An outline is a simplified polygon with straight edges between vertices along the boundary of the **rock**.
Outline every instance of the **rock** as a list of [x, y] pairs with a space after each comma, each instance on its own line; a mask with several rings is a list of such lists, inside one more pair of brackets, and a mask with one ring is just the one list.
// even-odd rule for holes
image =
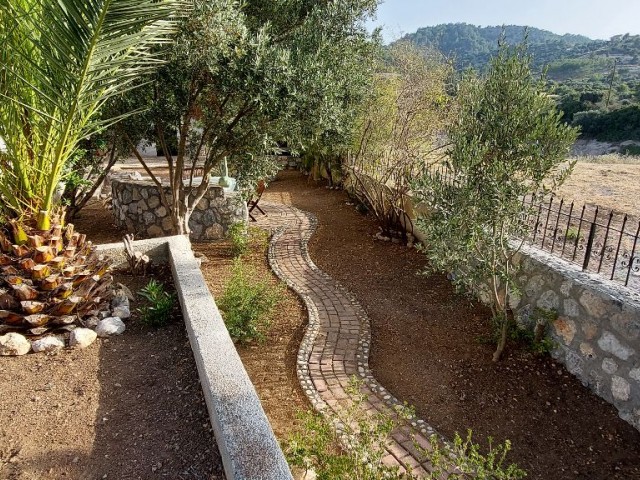
[[224, 234], [224, 230], [221, 224], [216, 223], [205, 230], [205, 235], [206, 239], [219, 239], [223, 238]]
[[17, 356], [24, 355], [31, 350], [31, 343], [24, 335], [12, 332], [0, 337], [0, 356]]
[[585, 336], [586, 341], [587, 340], [591, 340], [595, 338], [597, 336], [598, 332], [598, 325], [592, 322], [588, 321], [584, 321], [581, 328]]
[[[87, 328], [95, 329], [98, 324], [100, 320], [97, 316], [93, 316], [83, 321], [84, 326]], [[100, 312], [101, 316], [105, 312]], [[107, 312], [107, 317], [110, 313], [111, 312]], [[107, 318], [103, 316], [102, 318]]]
[[90, 329], [86, 328], [77, 328], [70, 333], [69, 342], [69, 346], [73, 348], [80, 348], [82, 349], [87, 347], [93, 343], [96, 340], [97, 336], [96, 332]]
[[166, 217], [162, 219], [162, 229], [167, 232], [172, 232], [173, 230], [173, 222], [171, 217], [170, 216], [166, 216]]
[[562, 283], [560, 287], [560, 291], [563, 296], [568, 297], [573, 286], [573, 282], [569, 280], [567, 280]]
[[559, 298], [557, 294], [552, 290], [548, 290], [542, 294], [540, 298], [537, 302], [537, 307], [547, 310], [557, 310], [559, 303]]
[[530, 298], [535, 298], [539, 293], [543, 286], [544, 286], [545, 282], [544, 278], [540, 275], [535, 275], [537, 276], [532, 277], [527, 284], [524, 289], [526, 295]]
[[570, 350], [566, 352], [565, 361], [565, 365], [568, 371], [572, 374], [580, 378], [583, 374], [584, 360], [576, 353]]
[[156, 225], [151, 225], [147, 230], [147, 234], [151, 237], [160, 237], [164, 235], [164, 232], [161, 227], [160, 227]]
[[554, 321], [553, 324], [554, 329], [557, 335], [562, 338], [563, 342], [567, 345], [571, 343], [575, 336], [576, 332], [576, 326], [574, 321], [570, 319], [564, 317], [560, 317]]
[[119, 335], [124, 332], [126, 327], [123, 321], [118, 317], [110, 317], [100, 321], [97, 326], [95, 330], [96, 334], [100, 337], [107, 337], [113, 335]]
[[575, 300], [571, 299], [565, 299], [563, 303], [563, 310], [564, 314], [570, 317], [578, 317], [580, 313], [580, 309], [579, 305]]
[[609, 374], [613, 374], [617, 371], [618, 367], [618, 364], [611, 358], [605, 358], [602, 362], [602, 370]]
[[32, 343], [32, 348], [34, 352], [50, 352], [65, 348], [64, 340], [56, 336], [50, 335], [37, 340]]
[[616, 331], [622, 334], [629, 339], [637, 339], [640, 335], [640, 318], [628, 311], [626, 311], [614, 315], [611, 319], [611, 323]]
[[127, 305], [119, 305], [121, 306], [113, 307], [111, 313], [112, 313], [112, 317], [117, 317], [121, 319], [126, 319], [131, 317], [130, 307]]
[[156, 217], [163, 218], [167, 215], [167, 211], [165, 207], [163, 206], [161, 206], [155, 210]]
[[143, 213], [143, 218], [145, 225], [150, 225], [154, 223], [155, 221], [155, 216], [152, 212], [148, 211], [147, 211]]
[[596, 355], [592, 345], [591, 345], [587, 343], [581, 343], [580, 346], [580, 350], [583, 355], [589, 360], [596, 358]]
[[612, 378], [611, 387], [611, 391], [614, 399], [621, 401], [625, 401], [629, 400], [630, 396], [630, 385], [624, 378], [614, 375]]
[[155, 195], [151, 195], [153, 196], [149, 196], [147, 203], [148, 207], [152, 209], [156, 207], [161, 204], [159, 196]]
[[584, 291], [579, 300], [589, 315], [598, 318], [603, 316], [606, 312], [606, 304], [604, 300], [600, 297], [596, 295], [589, 291]]
[[602, 335], [598, 341], [598, 346], [604, 351], [610, 353], [614, 355], [622, 360], [626, 360], [636, 352], [634, 350], [620, 343], [620, 342], [612, 333], [605, 331]]
[[[122, 291], [129, 301], [134, 301], [135, 297], [129, 288], [125, 285], [121, 283], [117, 283], [115, 286], [118, 291]], [[112, 304], [113, 306], [113, 301]]]
[[636, 381], [640, 383], [640, 367], [632, 369], [629, 373], [629, 377]]

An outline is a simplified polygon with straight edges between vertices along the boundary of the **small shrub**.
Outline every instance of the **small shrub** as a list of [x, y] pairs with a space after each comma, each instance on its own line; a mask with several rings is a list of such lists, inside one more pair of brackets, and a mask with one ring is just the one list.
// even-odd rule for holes
[[488, 453], [484, 454], [480, 453], [480, 446], [472, 442], [472, 433], [469, 429], [465, 440], [457, 432], [452, 443], [443, 443], [434, 434], [430, 439], [430, 449], [422, 451], [430, 460], [432, 470], [427, 478], [433, 480], [443, 478], [450, 480], [465, 480], [469, 479], [482, 480], [516, 480], [526, 477], [526, 472], [520, 469], [514, 464], [506, 465], [506, 457], [511, 449], [511, 444], [509, 440], [494, 447], [491, 437], [488, 438]]
[[163, 285], [152, 278], [146, 286], [139, 291], [139, 295], [146, 299], [148, 304], [137, 310], [141, 316], [141, 321], [148, 326], [157, 328], [165, 325], [170, 321], [171, 315], [175, 302], [175, 296], [166, 292]]
[[249, 246], [249, 237], [247, 228], [246, 224], [242, 222], [238, 222], [233, 224], [229, 227], [228, 234], [232, 247], [232, 256], [237, 257], [243, 255], [247, 250]]
[[[363, 408], [364, 396], [361, 392], [361, 383], [354, 377], [346, 391], [354, 402], [338, 415], [330, 412], [326, 417], [308, 411], [301, 415], [304, 431], [295, 434], [287, 441], [285, 451], [289, 463], [306, 471], [313, 470], [319, 480], [410, 480], [416, 478], [410, 472], [402, 474], [397, 467], [384, 466], [382, 460], [386, 453], [385, 448], [391, 432], [401, 420], [411, 418], [413, 413], [406, 407], [398, 408], [399, 420], [392, 420], [380, 414], [370, 417]], [[447, 478], [451, 480], [517, 480], [525, 477], [526, 473], [514, 464], [506, 465], [506, 457], [511, 448], [510, 441], [494, 446], [490, 437], [488, 453], [482, 455], [479, 445], [473, 443], [470, 429], [465, 439], [456, 434], [453, 443], [444, 443], [434, 434], [430, 439], [430, 448], [425, 449], [416, 444], [416, 448], [431, 464], [432, 470], [425, 479], [432, 480]], [[344, 433], [340, 437], [335, 428], [336, 423], [341, 426]]]
[[250, 248], [259, 249], [264, 249], [267, 244], [268, 236], [267, 232], [257, 227], [248, 227], [242, 221], [234, 224], [229, 228], [228, 233], [232, 246], [232, 253], [233, 257], [238, 257], [244, 255]]
[[223, 315], [229, 333], [233, 339], [243, 342], [255, 339], [262, 340], [264, 336], [264, 330], [268, 327], [270, 318], [281, 297], [283, 288], [279, 286], [274, 286], [270, 284], [267, 278], [258, 276], [254, 269], [245, 265], [239, 257], [234, 262], [231, 278], [226, 285], [218, 303]]

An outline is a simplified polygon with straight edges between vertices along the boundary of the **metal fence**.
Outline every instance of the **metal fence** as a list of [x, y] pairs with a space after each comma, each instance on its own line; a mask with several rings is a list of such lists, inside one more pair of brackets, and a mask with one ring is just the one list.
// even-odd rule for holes
[[525, 240], [533, 246], [573, 263], [580, 265], [583, 271], [600, 274], [610, 280], [635, 289], [640, 289], [640, 247], [638, 239], [640, 232], [640, 221], [636, 217], [620, 212], [601, 208], [590, 204], [580, 206], [552, 196], [541, 200], [528, 197], [522, 201], [530, 207], [527, 221], [530, 227], [528, 236]]

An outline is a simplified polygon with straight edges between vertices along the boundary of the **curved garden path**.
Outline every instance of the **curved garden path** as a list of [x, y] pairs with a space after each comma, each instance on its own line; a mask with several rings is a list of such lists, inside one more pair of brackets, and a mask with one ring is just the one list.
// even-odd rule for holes
[[[308, 311], [309, 323], [298, 354], [297, 363], [297, 374], [303, 389], [315, 408], [320, 411], [332, 410], [339, 419], [344, 408], [351, 404], [348, 389], [353, 377], [361, 379], [361, 392], [364, 398], [361, 406], [370, 415], [380, 414], [397, 419], [397, 408], [402, 404], [388, 392], [375, 380], [368, 367], [370, 339], [370, 323], [366, 313], [351, 293], [314, 264], [308, 253], [307, 244], [318, 223], [312, 214], [281, 204], [261, 202], [261, 206], [268, 215], [256, 215], [258, 225], [274, 232], [269, 248], [269, 263], [276, 274], [303, 299]], [[411, 418], [398, 424], [392, 433], [384, 460], [386, 464], [409, 468], [416, 477], [425, 473], [424, 468], [428, 466], [414, 445], [429, 446], [428, 438], [436, 432], [422, 420]]]

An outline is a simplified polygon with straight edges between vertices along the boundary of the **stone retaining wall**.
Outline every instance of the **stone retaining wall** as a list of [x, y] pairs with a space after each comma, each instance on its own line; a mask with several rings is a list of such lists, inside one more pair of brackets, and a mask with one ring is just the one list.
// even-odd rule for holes
[[536, 308], [555, 311], [558, 315], [548, 329], [548, 335], [554, 343], [552, 355], [594, 392], [617, 407], [620, 416], [640, 431], [640, 294], [627, 288], [604, 281], [591, 274], [584, 273], [577, 267], [536, 249], [524, 246], [521, 257], [523, 270], [520, 279], [522, 287], [521, 298], [515, 299], [512, 307], [520, 324], [532, 329], [536, 320]]
[[[141, 237], [161, 237], [172, 233], [172, 223], [168, 210], [161, 204], [159, 191], [156, 185], [149, 181], [113, 179], [111, 183], [113, 210], [116, 224]], [[248, 217], [246, 204], [237, 192], [225, 193], [222, 187], [212, 184], [190, 217], [189, 224], [191, 231], [190, 237], [192, 241], [200, 241], [215, 240], [223, 238], [232, 224], [247, 221]], [[171, 202], [170, 186], [165, 186], [164, 191]]]

